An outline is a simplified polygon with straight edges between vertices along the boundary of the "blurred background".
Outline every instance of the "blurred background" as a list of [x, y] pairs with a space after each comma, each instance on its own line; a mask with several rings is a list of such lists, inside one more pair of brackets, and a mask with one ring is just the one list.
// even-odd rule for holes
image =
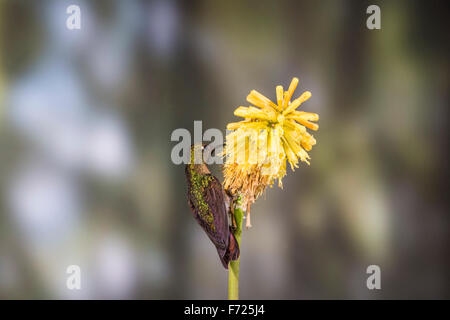
[[[320, 113], [320, 131], [313, 133], [318, 142], [310, 153], [312, 166], [303, 165], [284, 179], [284, 191], [274, 186], [252, 208], [252, 229], [244, 232], [241, 249], [241, 299], [335, 299], [450, 298], [450, 248], [448, 195], [449, 17], [446, 1], [184, 1], [166, 0], [144, 1], [34, 1], [0, 0], [0, 299], [61, 299], [221, 299], [227, 297], [227, 277], [214, 248], [191, 215], [187, 202], [184, 167], [172, 164], [170, 133], [180, 127], [193, 132], [193, 120], [203, 120], [203, 128], [225, 128], [227, 123], [239, 120], [232, 114], [253, 88], [274, 100], [276, 84], [287, 86], [295, 75], [301, 80], [296, 95], [308, 89], [313, 96], [303, 107], [304, 111]], [[381, 30], [366, 29], [366, 8], [373, 3], [381, 7]], [[381, 267], [381, 290], [366, 289], [366, 268], [373, 264]], [[67, 7], [73, 3], [81, 7], [81, 30], [66, 29]], [[67, 290], [67, 266], [80, 265], [82, 290]], [[213, 169], [221, 178], [219, 166]]]

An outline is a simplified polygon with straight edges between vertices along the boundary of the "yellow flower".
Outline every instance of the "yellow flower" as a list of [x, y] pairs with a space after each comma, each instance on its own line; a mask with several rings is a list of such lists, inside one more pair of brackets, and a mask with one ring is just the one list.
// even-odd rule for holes
[[[246, 119], [239, 122], [229, 123], [226, 128], [232, 131], [227, 134], [224, 154], [226, 158], [224, 168], [224, 187], [232, 193], [241, 195], [247, 206], [247, 214], [249, 213], [250, 205], [263, 193], [267, 186], [271, 186], [276, 178], [282, 188], [282, 179], [286, 174], [286, 160], [290, 165], [293, 171], [298, 165], [298, 160], [308, 163], [310, 158], [307, 152], [311, 150], [316, 141], [312, 135], [307, 132], [306, 128], [313, 130], [318, 130], [318, 125], [312, 122], [319, 120], [318, 114], [295, 110], [312, 95], [308, 90], [291, 102], [292, 95], [298, 84], [298, 78], [293, 78], [288, 90], [283, 92], [283, 86], [276, 86], [277, 104], [253, 89], [247, 97], [247, 101], [255, 106], [245, 107], [239, 106], [233, 114]], [[246, 226], [251, 226], [248, 218]]]

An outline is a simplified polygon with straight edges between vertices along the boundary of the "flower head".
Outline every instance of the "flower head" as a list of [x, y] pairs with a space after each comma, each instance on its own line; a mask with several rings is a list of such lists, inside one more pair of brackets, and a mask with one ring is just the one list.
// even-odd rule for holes
[[302, 94], [297, 99], [290, 101], [298, 83], [298, 78], [293, 78], [288, 90], [283, 92], [283, 86], [276, 86], [276, 92], [277, 104], [253, 89], [247, 97], [247, 101], [255, 106], [245, 107], [241, 106], [236, 109], [234, 114], [245, 119], [239, 122], [229, 123], [226, 128], [232, 131], [227, 134], [224, 153], [226, 157], [224, 168], [224, 187], [232, 193], [241, 195], [247, 204], [247, 213], [252, 203], [263, 193], [267, 186], [272, 185], [276, 178], [280, 187], [282, 187], [282, 179], [286, 174], [286, 161], [290, 164], [292, 171], [297, 167], [299, 160], [308, 163], [310, 158], [307, 152], [311, 150], [316, 141], [312, 135], [307, 132], [306, 128], [313, 130], [318, 130], [318, 124], [311, 122], [319, 120], [318, 114], [295, 110], [312, 95], [308, 90]]

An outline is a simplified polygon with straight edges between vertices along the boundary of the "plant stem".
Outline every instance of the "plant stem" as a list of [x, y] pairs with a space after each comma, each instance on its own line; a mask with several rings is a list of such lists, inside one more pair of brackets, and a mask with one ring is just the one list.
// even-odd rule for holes
[[[229, 270], [228, 293], [228, 300], [239, 300], [239, 274], [240, 258], [236, 259], [238, 260], [230, 261]], [[244, 212], [240, 206], [240, 201], [238, 201], [234, 204], [234, 215], [236, 223], [236, 228], [233, 233], [237, 241], [240, 249], [241, 247], [241, 243], [242, 225], [244, 214]]]

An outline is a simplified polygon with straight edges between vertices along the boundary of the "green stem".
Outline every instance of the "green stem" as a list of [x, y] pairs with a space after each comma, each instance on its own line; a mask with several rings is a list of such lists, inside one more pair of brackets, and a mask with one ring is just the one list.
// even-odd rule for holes
[[[240, 258], [230, 262], [229, 269], [228, 294], [228, 300], [239, 300], [239, 274]], [[240, 202], [239, 200], [234, 204], [234, 214], [236, 222], [236, 228], [233, 233], [239, 245], [240, 250], [241, 248], [241, 244], [242, 224], [243, 220], [244, 212], [240, 206]]]

